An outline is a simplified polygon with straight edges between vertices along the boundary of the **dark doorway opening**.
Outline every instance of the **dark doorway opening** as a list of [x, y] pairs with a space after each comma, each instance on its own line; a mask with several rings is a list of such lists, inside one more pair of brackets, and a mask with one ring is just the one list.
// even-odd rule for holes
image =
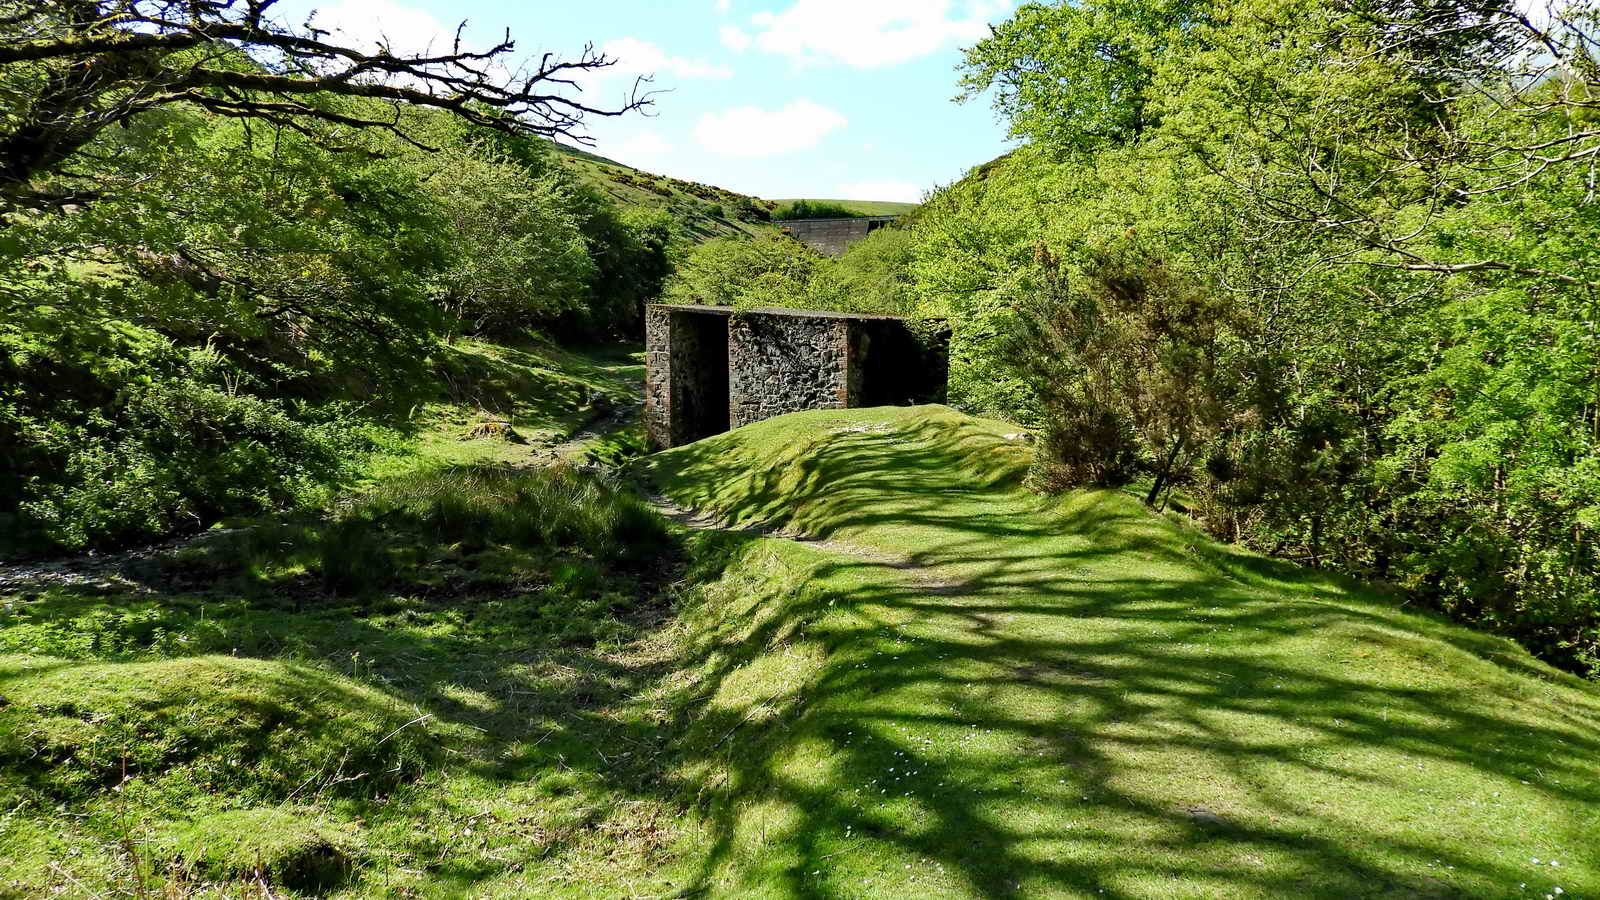
[[676, 313], [673, 328], [679, 335], [680, 356], [673, 363], [675, 387], [686, 441], [690, 442], [728, 431], [730, 427], [729, 342], [729, 321], [727, 316]]
[[901, 321], [869, 320], [861, 323], [863, 348], [859, 404], [867, 407], [945, 403], [948, 363], [942, 334], [926, 345]]

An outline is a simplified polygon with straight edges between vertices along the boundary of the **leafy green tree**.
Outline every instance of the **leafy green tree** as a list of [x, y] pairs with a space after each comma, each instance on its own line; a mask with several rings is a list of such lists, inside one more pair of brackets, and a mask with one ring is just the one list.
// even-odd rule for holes
[[[1168, 17], [1157, 4], [1026, 7], [972, 54], [968, 88], [995, 86], [1015, 133], [1036, 141], [932, 199], [919, 219], [909, 271], [922, 310], [953, 319], [952, 394], [961, 403], [1034, 423], [1044, 436], [1038, 482], [1049, 487], [1125, 481], [1143, 475], [1178, 486], [1183, 504], [1216, 534], [1295, 559], [1391, 580], [1439, 609], [1520, 638], [1550, 661], [1600, 672], [1600, 559], [1595, 552], [1600, 365], [1594, 328], [1600, 224], [1593, 188], [1596, 17], [1585, 4], [1533, 16], [1501, 4], [1232, 0]], [[1095, 54], [1116, 39], [1158, 52]]]
[[971, 100], [993, 89], [995, 107], [1009, 122], [1012, 136], [1070, 150], [1087, 151], [1139, 139], [1157, 120], [1146, 96], [1158, 59], [1177, 50], [1194, 24], [1204, 20], [1212, 3], [1207, 0], [1095, 0], [1085, 3], [1028, 3], [965, 53], [961, 100]]
[[681, 262], [667, 283], [663, 299], [672, 303], [744, 307], [794, 305], [797, 300], [805, 297], [814, 274], [826, 264], [824, 259], [793, 239], [775, 232], [765, 232], [753, 238], [730, 237], [709, 241], [692, 250]]
[[469, 152], [456, 152], [441, 160], [431, 160], [426, 183], [450, 234], [446, 264], [431, 280], [432, 292], [452, 320], [453, 328], [467, 334], [512, 337], [587, 308], [590, 289], [598, 273], [565, 186], [555, 175], [532, 177], [521, 167]]

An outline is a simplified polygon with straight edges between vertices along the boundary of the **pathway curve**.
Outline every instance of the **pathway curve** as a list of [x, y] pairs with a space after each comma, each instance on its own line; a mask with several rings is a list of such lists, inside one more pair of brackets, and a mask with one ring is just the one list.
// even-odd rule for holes
[[657, 492], [641, 491], [650, 506], [670, 520], [693, 530], [746, 535], [781, 540], [875, 564], [909, 575], [913, 583], [932, 592], [951, 593], [961, 590], [964, 585], [937, 576], [933, 567], [907, 557], [888, 554], [844, 541], [819, 538], [794, 531], [759, 525], [734, 526], [706, 511], [683, 507]]

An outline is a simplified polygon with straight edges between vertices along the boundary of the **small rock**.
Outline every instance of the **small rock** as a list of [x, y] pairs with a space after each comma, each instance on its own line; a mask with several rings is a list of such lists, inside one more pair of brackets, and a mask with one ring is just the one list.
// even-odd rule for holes
[[1219, 815], [1203, 807], [1189, 807], [1186, 811], [1192, 823], [1208, 830], [1232, 830], [1235, 826], [1231, 822]]

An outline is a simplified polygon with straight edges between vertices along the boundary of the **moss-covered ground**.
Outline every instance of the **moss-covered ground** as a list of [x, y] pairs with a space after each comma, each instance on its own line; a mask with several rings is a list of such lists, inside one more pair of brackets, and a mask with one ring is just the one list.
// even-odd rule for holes
[[231, 549], [190, 548], [130, 584], [0, 591], [0, 897], [1484, 897], [1600, 896], [1600, 690], [1537, 663], [1512, 644], [1455, 627], [1350, 584], [1223, 547], [1113, 491], [1041, 500], [1020, 485], [1030, 449], [1006, 425], [931, 408], [795, 414], [641, 460], [634, 471], [680, 505], [716, 512], [738, 529], [667, 533], [615, 484], [524, 467], [414, 468], [381, 479], [308, 536], [295, 528], [240, 533]]

